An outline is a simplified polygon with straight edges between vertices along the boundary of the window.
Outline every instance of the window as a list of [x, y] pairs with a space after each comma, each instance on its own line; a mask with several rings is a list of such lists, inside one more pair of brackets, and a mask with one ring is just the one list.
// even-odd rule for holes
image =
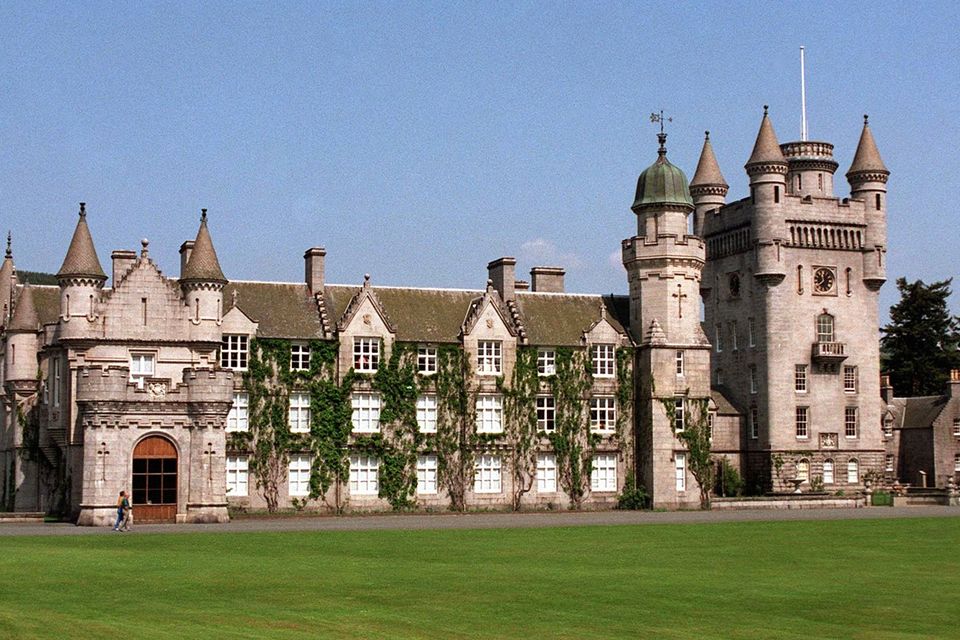
[[807, 365], [799, 364], [795, 366], [795, 392], [800, 393], [806, 393], [808, 389]]
[[309, 345], [295, 343], [291, 345], [291, 354], [290, 369], [296, 371], [304, 371], [309, 370], [311, 353]]
[[539, 431], [551, 432], [555, 431], [555, 401], [553, 396], [538, 396], [536, 399], [536, 405], [537, 427]]
[[538, 454], [537, 459], [536, 475], [537, 481], [537, 489], [538, 493], [549, 493], [556, 492], [557, 488], [557, 479], [556, 458], [554, 454]]
[[684, 351], [680, 350], [677, 350], [675, 355], [676, 367], [676, 373], [677, 377], [684, 377]]
[[354, 346], [353, 355], [354, 369], [359, 372], [375, 372], [378, 370], [380, 353], [380, 338], [368, 338], [354, 338]]
[[737, 322], [731, 322], [730, 324], [731, 344], [731, 348], [733, 352], [738, 350]]
[[723, 374], [722, 369], [718, 368], [715, 373], [715, 384], [718, 385], [722, 385], [723, 383]]
[[843, 366], [843, 379], [844, 391], [847, 393], [856, 393], [857, 391], [858, 372], [856, 366]]
[[751, 407], [750, 412], [749, 424], [750, 432], [750, 439], [758, 439], [759, 428], [759, 424], [758, 407]]
[[591, 431], [598, 432], [613, 432], [616, 427], [616, 400], [612, 397], [598, 397], [590, 399], [590, 423]]
[[674, 457], [675, 465], [675, 487], [677, 492], [684, 492], [686, 484], [686, 458], [684, 453], [675, 453]]
[[823, 480], [824, 484], [834, 484], [834, 461], [829, 459], [824, 461], [823, 466]]
[[755, 365], [751, 365], [749, 369], [750, 377], [750, 393], [755, 395], [758, 391], [758, 385], [757, 370]]
[[502, 343], [498, 341], [478, 341], [477, 366], [477, 373], [482, 374], [500, 374], [502, 371]]
[[417, 368], [418, 372], [424, 375], [429, 375], [437, 372], [437, 347], [418, 347]]
[[718, 323], [715, 327], [715, 349], [717, 353], [723, 352], [723, 338], [722, 325]]
[[858, 411], [857, 407], [845, 407], [844, 414], [844, 426], [845, 436], [848, 438], [856, 438], [858, 435]]
[[894, 470], [894, 456], [889, 454], [885, 456], [885, 472], [892, 473]]
[[437, 396], [432, 394], [418, 396], [416, 408], [416, 413], [418, 428], [421, 433], [435, 433], [437, 430]]
[[960, 472], [960, 454], [955, 454], [955, 472]]
[[797, 462], [796, 469], [796, 476], [795, 476], [797, 480], [809, 481], [809, 473], [810, 465], [808, 459], [802, 459]]
[[419, 455], [417, 463], [417, 494], [437, 494], [437, 471], [438, 459], [436, 455]]
[[144, 382], [146, 378], [152, 378], [155, 374], [155, 354], [149, 353], [130, 353], [129, 378], [131, 382], [135, 382], [141, 390], [144, 386]]
[[291, 432], [296, 433], [306, 433], [310, 431], [310, 399], [308, 394], [303, 392], [292, 392], [289, 397], [289, 418], [288, 422]]
[[809, 437], [808, 427], [809, 407], [797, 407], [795, 415], [795, 428], [796, 438], [801, 439], [805, 439]]
[[288, 495], [293, 496], [305, 496], [309, 495], [309, 484], [311, 469], [311, 460], [309, 455], [292, 455], [290, 459], [288, 467]]
[[380, 428], [380, 395], [376, 393], [354, 393], [351, 398], [353, 431], [356, 432], [368, 433], [379, 432]]
[[777, 184], [774, 187], [774, 203], [779, 203], [780, 201], [780, 188]]
[[56, 355], [52, 360], [52, 372], [51, 376], [52, 380], [52, 387], [51, 391], [52, 399], [52, 403], [54, 407], [60, 407], [61, 387], [61, 361], [59, 355]]
[[875, 209], [877, 210], [881, 210], [881, 196], [879, 193], [875, 194]]
[[834, 325], [834, 317], [828, 314], [820, 314], [817, 318], [817, 342], [835, 342]]
[[707, 421], [708, 439], [711, 443], [713, 440], [714, 429], [715, 419], [715, 413], [710, 411], [707, 415]]
[[617, 489], [617, 460], [615, 454], [598, 454], [593, 457], [590, 477], [591, 485], [591, 490], [597, 492], [615, 492]]
[[502, 397], [498, 395], [482, 395], [477, 397], [476, 406], [476, 427], [477, 433], [503, 433], [502, 416]]
[[953, 435], [959, 437], [960, 437], [960, 418], [954, 418], [953, 421]]
[[601, 344], [593, 346], [592, 357], [593, 373], [594, 377], [613, 377], [614, 373], [614, 345], [610, 344]]
[[[893, 422], [891, 418], [888, 417], [883, 420], [883, 434], [885, 438], [889, 438], [893, 436]], [[959, 435], [955, 431], [955, 433], [955, 435]]]
[[752, 317], [748, 321], [748, 345], [752, 348], [756, 346], [755, 337], [755, 321]]
[[248, 495], [248, 458], [245, 456], [228, 456], [226, 459], [226, 491], [228, 497], [244, 497]]
[[500, 456], [494, 455], [481, 455], [477, 457], [475, 465], [475, 478], [474, 491], [477, 493], [501, 493], [501, 460]]
[[226, 334], [222, 336], [221, 353], [221, 367], [237, 370], [246, 370], [248, 365], [248, 336], [244, 335], [234, 335]]
[[538, 375], [543, 376], [556, 375], [555, 352], [553, 349], [538, 349], [537, 362]]
[[675, 399], [674, 424], [674, 429], [676, 433], [683, 432], [685, 427], [685, 413], [684, 398], [679, 397]]
[[857, 459], [850, 459], [847, 464], [847, 483], [855, 484], [859, 482], [859, 467]]
[[249, 397], [247, 393], [234, 393], [232, 406], [227, 417], [226, 432], [244, 432], [248, 430], [248, 415]]
[[376, 456], [360, 455], [350, 455], [349, 487], [351, 495], [378, 495], [379, 490], [378, 481], [379, 460]]

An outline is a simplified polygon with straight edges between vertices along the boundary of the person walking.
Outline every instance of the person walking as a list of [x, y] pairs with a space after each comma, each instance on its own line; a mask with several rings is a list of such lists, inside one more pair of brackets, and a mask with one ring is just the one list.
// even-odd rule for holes
[[120, 530], [126, 532], [130, 531], [130, 529], [132, 522], [132, 506], [128, 496], [124, 496], [121, 504], [123, 512], [122, 521], [120, 525]]
[[127, 502], [125, 491], [121, 490], [119, 493], [117, 504], [117, 517], [116, 522], [113, 528], [114, 531], [119, 531], [119, 529], [124, 517], [124, 503]]

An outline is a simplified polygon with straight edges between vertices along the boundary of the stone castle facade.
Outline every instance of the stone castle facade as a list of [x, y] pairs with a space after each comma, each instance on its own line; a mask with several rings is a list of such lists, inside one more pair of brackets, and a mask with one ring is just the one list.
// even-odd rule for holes
[[118, 490], [131, 489], [139, 520], [202, 522], [227, 520], [229, 507], [376, 510], [402, 506], [425, 508], [610, 508], [632, 481], [646, 488], [654, 506], [673, 508], [699, 505], [699, 491], [679, 431], [701, 419], [710, 421], [712, 450], [738, 468], [754, 491], [781, 491], [794, 484], [857, 491], [869, 475], [890, 475], [889, 458], [900, 439], [887, 427], [905, 404], [881, 398], [878, 344], [878, 291], [885, 279], [887, 172], [866, 123], [848, 176], [850, 197], [835, 197], [832, 144], [807, 141], [779, 144], [766, 112], [747, 168], [750, 196], [727, 204], [727, 187], [707, 136], [692, 182], [667, 160], [664, 134], [656, 162], [640, 175], [633, 207], [638, 232], [621, 243], [630, 294], [616, 297], [565, 293], [562, 267], [534, 267], [530, 283], [517, 279], [515, 259], [504, 257], [489, 263], [486, 286], [475, 290], [411, 288], [326, 283], [324, 249], [306, 250], [304, 283], [229, 281], [221, 270], [204, 210], [195, 240], [182, 244], [179, 276], [167, 277], [151, 259], [146, 241], [139, 252], [114, 250], [109, 288], [82, 206], [76, 230], [53, 286], [19, 283], [9, 243], [0, 275], [2, 371], [0, 375], [0, 511], [61, 512], [91, 526], [110, 523]]

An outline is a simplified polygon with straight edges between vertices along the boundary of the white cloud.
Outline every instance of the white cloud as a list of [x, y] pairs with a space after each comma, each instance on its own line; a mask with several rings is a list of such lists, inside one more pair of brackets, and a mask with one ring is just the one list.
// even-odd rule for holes
[[608, 259], [608, 264], [618, 273], [623, 273], [625, 269], [622, 262], [622, 254], [621, 250], [615, 250], [609, 254]]
[[541, 238], [536, 238], [525, 242], [521, 245], [519, 258], [532, 266], [559, 266], [566, 269], [577, 268], [583, 266], [583, 261], [577, 253], [561, 251], [554, 242]]

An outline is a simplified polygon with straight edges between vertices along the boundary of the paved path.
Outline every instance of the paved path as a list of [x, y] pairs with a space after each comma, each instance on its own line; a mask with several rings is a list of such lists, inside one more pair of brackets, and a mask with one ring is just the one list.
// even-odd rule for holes
[[[494, 513], [450, 514], [396, 514], [336, 517], [320, 516], [265, 518], [240, 518], [224, 524], [150, 525], [134, 525], [134, 533], [182, 533], [203, 532], [216, 533], [239, 532], [325, 531], [456, 529], [484, 529], [507, 528], [676, 524], [695, 524], [699, 523], [816, 520], [846, 520], [908, 518], [960, 518], [960, 508], [936, 506], [912, 506], [908, 507], [881, 507], [850, 509], [825, 509], [661, 512], [637, 511]], [[119, 535], [107, 527], [82, 527], [61, 523], [0, 523], [0, 536], [25, 535]]]

